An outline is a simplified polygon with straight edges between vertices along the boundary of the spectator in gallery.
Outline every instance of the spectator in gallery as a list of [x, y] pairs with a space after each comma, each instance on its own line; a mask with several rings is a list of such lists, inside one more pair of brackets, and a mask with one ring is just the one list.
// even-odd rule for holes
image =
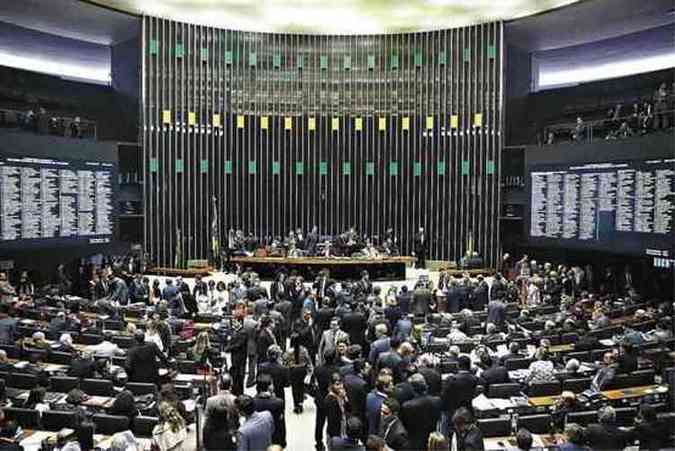
[[654, 128], [658, 130], [658, 129], [663, 128], [668, 128], [669, 124], [669, 120], [668, 115], [666, 112], [667, 108], [667, 101], [668, 93], [666, 87], [666, 83], [661, 83], [661, 84], [654, 94]]
[[574, 130], [572, 134], [572, 140], [576, 142], [580, 142], [585, 138], [586, 132], [586, 127], [584, 122], [582, 118], [577, 116], [576, 123]]

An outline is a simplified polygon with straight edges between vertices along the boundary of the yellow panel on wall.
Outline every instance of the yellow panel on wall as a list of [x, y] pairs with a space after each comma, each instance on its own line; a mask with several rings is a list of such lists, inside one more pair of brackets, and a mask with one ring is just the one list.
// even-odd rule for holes
[[406, 131], [410, 129], [410, 118], [408, 117], [402, 117], [401, 124], [402, 130], [406, 130]]
[[261, 116], [260, 121], [260, 125], [262, 130], [263, 129], [267, 130], [269, 125], [269, 120], [267, 116]]
[[215, 127], [220, 127], [221, 125], [221, 118], [220, 114], [213, 114], [212, 119], [212, 125]]
[[285, 130], [292, 130], [292, 117], [285, 117], [284, 122], [284, 126]]
[[450, 124], [451, 128], [456, 129], [458, 128], [458, 115], [452, 115], [450, 119]]
[[378, 125], [379, 131], [383, 131], [386, 130], [386, 118], [382, 117], [381, 116], [378, 120]]
[[477, 127], [478, 127], [482, 126], [483, 122], [483, 118], [482, 113], [476, 113], [474, 116], [474, 126]]
[[426, 121], [426, 127], [429, 131], [429, 129], [433, 129], [434, 125], [434, 117], [432, 116], [427, 116]]
[[316, 120], [314, 117], [310, 117], [309, 119], [308, 117], [308, 130], [312, 131], [315, 130], [316, 130]]
[[195, 125], [196, 123], [196, 113], [194, 112], [188, 112], [188, 125]]
[[340, 125], [339, 118], [335, 117], [336, 118], [332, 118], [332, 130], [335, 131], [339, 130]]
[[363, 126], [363, 122], [362, 118], [358, 117], [360, 118], [355, 118], [355, 130], [358, 131], [362, 131]]
[[242, 115], [238, 115], [237, 118], [237, 128], [244, 128], [245, 122], [245, 117]]
[[163, 110], [162, 115], [162, 122], [165, 124], [170, 124], [171, 122], [171, 110]]

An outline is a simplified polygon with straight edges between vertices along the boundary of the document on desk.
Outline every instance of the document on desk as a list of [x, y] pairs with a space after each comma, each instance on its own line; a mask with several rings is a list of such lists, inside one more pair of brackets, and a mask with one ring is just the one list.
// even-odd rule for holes
[[22, 440], [19, 444], [23, 447], [24, 451], [40, 451], [42, 441], [54, 436], [58, 433], [47, 431], [34, 431], [30, 436]]
[[615, 345], [615, 343], [613, 339], [602, 339], [598, 341], [598, 342], [604, 346], [609, 347], [611, 347]]

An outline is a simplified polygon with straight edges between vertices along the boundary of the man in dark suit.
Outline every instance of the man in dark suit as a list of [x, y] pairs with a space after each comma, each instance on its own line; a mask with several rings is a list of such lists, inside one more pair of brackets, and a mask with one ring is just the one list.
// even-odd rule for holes
[[499, 363], [499, 360], [495, 359], [494, 362], [491, 356], [486, 352], [480, 352], [480, 358], [481, 364], [484, 369], [479, 379], [479, 384], [484, 385], [486, 391], [491, 384], [496, 384], [509, 383], [510, 379], [507, 371], [505, 367]]
[[363, 423], [358, 417], [351, 417], [347, 419], [345, 428], [346, 430], [346, 435], [342, 437], [331, 437], [330, 446], [331, 451], [340, 451], [353, 450], [360, 451], [365, 449], [360, 439], [362, 437]]
[[390, 449], [397, 451], [409, 450], [408, 434], [403, 423], [399, 417], [400, 409], [400, 405], [395, 398], [389, 397], [383, 401], [381, 408], [381, 419], [379, 427], [379, 436], [383, 438]]
[[411, 308], [413, 314], [416, 316], [426, 317], [430, 312], [432, 307], [433, 301], [433, 295], [431, 290], [424, 288], [418, 288], [414, 290]]
[[506, 306], [504, 302], [500, 299], [496, 299], [489, 302], [487, 306], [487, 316], [486, 323], [490, 323], [495, 324], [499, 330], [502, 330], [506, 320]]
[[376, 339], [371, 345], [368, 359], [371, 365], [375, 365], [378, 361], [379, 355], [390, 350], [391, 348], [390, 338], [386, 335], [388, 330], [387, 325], [382, 323], [375, 326], [375, 333]]
[[281, 363], [282, 349], [277, 345], [272, 345], [267, 350], [267, 360], [259, 365], [258, 372], [260, 374], [266, 374], [271, 376], [275, 396], [280, 399], [285, 400], [285, 388], [290, 385], [289, 373], [289, 369]]
[[483, 311], [488, 304], [488, 285], [484, 280], [482, 275], [478, 275], [478, 282], [477, 286], [473, 289], [472, 296], [472, 307], [474, 310]]
[[410, 305], [412, 294], [409, 290], [407, 285], [402, 285], [399, 294], [397, 295], [397, 299], [399, 307], [401, 311], [402, 315], [407, 315], [410, 310]]
[[443, 410], [447, 417], [448, 422], [452, 419], [456, 410], [461, 407], [465, 407], [472, 410], [471, 402], [475, 396], [475, 392], [478, 380], [474, 374], [470, 372], [470, 358], [464, 355], [460, 355], [457, 360], [458, 366], [458, 372], [447, 379], [442, 395], [442, 400]]
[[354, 311], [348, 313], [343, 316], [342, 324], [342, 328], [349, 336], [351, 344], [358, 344], [364, 347], [365, 345], [365, 335], [368, 325], [366, 316], [358, 306]]
[[327, 414], [324, 402], [328, 393], [331, 382], [331, 378], [334, 374], [338, 374], [339, 370], [335, 364], [336, 355], [334, 349], [329, 349], [323, 353], [323, 364], [317, 366], [314, 372], [314, 376], [317, 384], [317, 393], [315, 397], [316, 412], [315, 425], [315, 446], [318, 451], [324, 448], [323, 437], [323, 432], [326, 421]]
[[622, 431], [616, 424], [616, 413], [613, 407], [606, 406], [598, 410], [598, 423], [589, 425], [586, 429], [586, 436], [587, 444], [595, 450], [616, 450], [623, 449], [628, 443], [628, 434]]
[[651, 404], [643, 403], [640, 407], [639, 414], [635, 421], [635, 437], [640, 441], [640, 449], [644, 449], [655, 450], [667, 447], [670, 441], [672, 424], [669, 423], [667, 419], [658, 419], [655, 408]]
[[442, 387], [442, 377], [439, 371], [435, 369], [433, 360], [429, 354], [423, 354], [418, 360], [418, 364], [419, 366], [418, 371], [424, 378], [428, 388], [428, 394], [435, 396], [440, 396]]
[[256, 385], [257, 395], [253, 398], [256, 412], [267, 411], [271, 413], [274, 423], [274, 430], [272, 436], [272, 443], [280, 445], [284, 448], [286, 447], [286, 426], [284, 412], [285, 405], [284, 400], [277, 397], [272, 393], [272, 379], [270, 375], [266, 374], [259, 374]]
[[461, 309], [461, 294], [456, 280], [453, 276], [449, 281], [449, 285], [447, 293], [447, 309], [448, 313], [458, 313]]
[[428, 244], [426, 235], [423, 227], [420, 227], [417, 233], [414, 238], [414, 244], [415, 256], [417, 257], [416, 268], [426, 268], [426, 256]]
[[409, 381], [412, 386], [416, 396], [411, 400], [405, 402], [401, 408], [401, 419], [409, 434], [410, 448], [424, 450], [427, 444], [429, 434], [435, 430], [437, 423], [440, 418], [441, 408], [441, 399], [427, 394], [428, 387], [424, 378], [421, 374], [415, 374], [410, 377]]
[[344, 385], [352, 415], [357, 417], [365, 424], [366, 399], [368, 394], [368, 384], [366, 381], [364, 376], [366, 371], [365, 361], [361, 359], [356, 359], [353, 363], [353, 373], [346, 374], [344, 377]]
[[136, 345], [130, 349], [127, 354], [126, 364], [125, 364], [129, 382], [153, 383], [158, 385], [159, 381], [159, 368], [158, 359], [163, 365], [168, 365], [168, 360], [158, 347], [154, 342], [145, 342], [145, 333], [142, 331], [137, 331], [135, 335]]
[[601, 391], [609, 389], [609, 388], [614, 381], [616, 374], [616, 358], [613, 352], [605, 352], [603, 359], [604, 366], [600, 368], [592, 380], [591, 387], [597, 391]]
[[225, 352], [231, 353], [231, 363], [230, 374], [232, 375], [233, 385], [232, 393], [238, 396], [243, 394], [244, 386], [244, 380], [246, 369], [247, 350], [248, 338], [247, 332], [243, 327], [243, 321], [246, 316], [246, 304], [242, 301], [237, 301], [233, 313], [233, 326], [234, 332], [229, 342], [224, 348]]

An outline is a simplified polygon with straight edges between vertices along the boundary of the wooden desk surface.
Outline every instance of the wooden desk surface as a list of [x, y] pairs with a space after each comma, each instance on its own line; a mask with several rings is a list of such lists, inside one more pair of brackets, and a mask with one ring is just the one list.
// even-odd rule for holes
[[340, 257], [299, 257], [295, 258], [283, 257], [232, 257], [231, 261], [238, 263], [249, 263], [303, 265], [356, 265], [400, 264], [410, 264], [416, 261], [416, 257], [406, 256], [400, 256], [398, 257], [364, 258]]
[[560, 397], [558, 394], [554, 396], [528, 397], [528, 403], [534, 407], [546, 407], [554, 405]]
[[552, 353], [566, 352], [570, 352], [574, 350], [575, 347], [573, 343], [569, 343], [571, 344], [567, 344], [553, 345], [549, 347], [549, 351]]
[[669, 390], [667, 385], [648, 385], [644, 386], [632, 387], [629, 388], [603, 391], [602, 394], [607, 400], [617, 400], [635, 398], [657, 393], [665, 393]]

